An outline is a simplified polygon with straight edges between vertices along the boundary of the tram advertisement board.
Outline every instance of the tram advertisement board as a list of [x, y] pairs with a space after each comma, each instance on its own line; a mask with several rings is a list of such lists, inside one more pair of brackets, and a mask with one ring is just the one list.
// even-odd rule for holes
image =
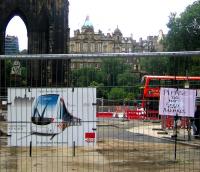
[[8, 88], [8, 133], [11, 137], [8, 138], [8, 146], [29, 146], [30, 144], [33, 146], [65, 146], [63, 145], [72, 146], [82, 146], [90, 144], [92, 145], [96, 143], [96, 138], [93, 138], [93, 142], [87, 142], [85, 138], [86, 133], [95, 133], [96, 123], [96, 88], [30, 88], [26, 89], [22, 88]]

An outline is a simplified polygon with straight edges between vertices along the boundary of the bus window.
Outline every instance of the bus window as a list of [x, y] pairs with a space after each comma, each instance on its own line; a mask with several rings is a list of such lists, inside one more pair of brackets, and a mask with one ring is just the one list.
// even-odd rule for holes
[[160, 87], [160, 80], [156, 79], [151, 79], [149, 82], [149, 87], [152, 88], [156, 87]]
[[176, 88], [185, 88], [185, 85], [186, 81], [184, 80], [179, 80], [178, 79]]
[[164, 80], [164, 86], [167, 87], [174, 87], [173, 84], [174, 86], [173, 80]]
[[192, 80], [194, 81], [189, 81], [189, 88], [194, 89], [198, 89], [200, 86], [200, 82], [198, 81]]

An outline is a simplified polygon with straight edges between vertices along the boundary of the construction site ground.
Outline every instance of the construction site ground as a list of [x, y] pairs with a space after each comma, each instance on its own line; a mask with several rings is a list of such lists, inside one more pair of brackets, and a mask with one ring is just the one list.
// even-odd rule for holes
[[[77, 171], [81, 172], [88, 171], [101, 172], [99, 171], [112, 172], [130, 172], [137, 171], [146, 172], [144, 171], [153, 172], [169, 172], [173, 171], [176, 172], [180, 171], [191, 172], [193, 171], [200, 172], [200, 148], [199, 150], [200, 141], [192, 136], [191, 141], [188, 141], [187, 134], [187, 130], [181, 129], [178, 134], [176, 152], [175, 151], [175, 145], [174, 141], [171, 137], [173, 130], [161, 130], [161, 124], [150, 121], [133, 120], [129, 121], [121, 119], [102, 119], [98, 121], [97, 130], [97, 142], [93, 146], [77, 147], [74, 149], [65, 145], [61, 147], [33, 147], [30, 157], [30, 147], [7, 147], [7, 136], [0, 136], [0, 172], [65, 172], [67, 171], [72, 172]], [[7, 125], [5, 121], [0, 123], [0, 129], [5, 132]]]

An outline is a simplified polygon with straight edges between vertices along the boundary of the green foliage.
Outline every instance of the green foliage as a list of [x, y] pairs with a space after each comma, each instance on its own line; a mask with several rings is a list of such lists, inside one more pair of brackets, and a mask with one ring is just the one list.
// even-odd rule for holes
[[[110, 58], [106, 59], [103, 59], [101, 65], [100, 69], [97, 69], [93, 67], [87, 68], [76, 69], [72, 71], [73, 86], [78, 87], [89, 87], [87, 86], [96, 87], [97, 89], [97, 97], [102, 97], [106, 99], [125, 99], [129, 100], [134, 98], [136, 93], [138, 93], [139, 88], [138, 85], [140, 81], [139, 75], [132, 73], [132, 68], [131, 64], [127, 63], [121, 58]], [[114, 89], [112, 88], [117, 88], [119, 87], [123, 87], [123, 89]]]
[[191, 68], [189, 72], [187, 73], [191, 76], [199, 76], [200, 74], [200, 58], [198, 57], [192, 57], [191, 60], [190, 64], [187, 64], [191, 66]]
[[166, 75], [164, 74], [168, 73], [169, 62], [169, 58], [165, 57], [148, 57], [150, 58], [144, 57], [146, 58], [141, 58], [140, 61], [141, 69], [145, 71], [149, 74], [154, 75]]
[[108, 86], [115, 86], [119, 85], [117, 83], [117, 79], [118, 75], [122, 73], [126, 70], [128, 70], [128, 66], [121, 60], [123, 59], [115, 58], [111, 58], [109, 59], [104, 59], [102, 63], [102, 71], [104, 74], [104, 84]]
[[128, 92], [125, 98], [126, 101], [134, 100], [135, 98], [135, 96], [133, 92]]
[[[164, 40], [164, 45], [166, 50], [169, 51], [195, 51], [200, 49], [200, 38], [199, 40], [200, 34], [200, 2], [199, 0], [190, 5], [186, 8], [186, 9], [179, 17], [174, 13], [170, 14], [169, 21], [167, 25], [169, 29], [169, 31], [165, 39]], [[196, 65], [200, 63], [200, 58], [196, 59], [192, 57], [176, 57], [175, 60], [172, 56], [169, 61], [169, 68], [170, 74], [183, 75], [198, 75], [199, 71], [199, 67]]]
[[27, 68], [22, 66], [21, 69], [21, 84], [22, 86], [26, 86], [27, 84]]
[[126, 93], [123, 88], [119, 88], [115, 87], [116, 88], [112, 88], [108, 94], [108, 99], [113, 100], [118, 100], [125, 99], [126, 95]]
[[[176, 13], [171, 13], [169, 17], [169, 21], [167, 24], [169, 30], [163, 41], [164, 47], [166, 51], [194, 51], [200, 49], [200, 15], [200, 1], [198, 0], [191, 5], [187, 7], [185, 11], [179, 16], [176, 15]], [[164, 57], [149, 57], [141, 58], [140, 63], [141, 69], [147, 73], [153, 75], [167, 75], [165, 74], [174, 75], [198, 75], [199, 71], [200, 57], [181, 57], [175, 56], [177, 57], [172, 57], [168, 58]]]
[[134, 84], [137, 80], [136, 76], [134, 74], [130, 74], [129, 71], [126, 71], [123, 73], [118, 74], [117, 79], [117, 84], [122, 86], [126, 85], [124, 86], [133, 86], [133, 82]]
[[73, 70], [72, 73], [72, 81], [74, 86], [81, 87], [86, 87], [90, 85], [97, 84], [102, 82], [103, 74], [102, 72], [97, 70], [98, 69], [92, 68], [80, 68], [82, 69]]
[[199, 40], [200, 32], [200, 12], [199, 14], [200, 8], [200, 1], [195, 1], [192, 5], [188, 6], [184, 12], [179, 16], [181, 17], [177, 17], [175, 13], [172, 13], [169, 18], [169, 21], [167, 25], [169, 29], [165, 42], [165, 46], [168, 51], [193, 50], [199, 50], [200, 46], [200, 38]]

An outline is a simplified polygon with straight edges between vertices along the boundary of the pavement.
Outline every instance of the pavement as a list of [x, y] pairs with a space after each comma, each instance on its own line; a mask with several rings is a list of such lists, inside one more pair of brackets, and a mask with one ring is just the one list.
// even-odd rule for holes
[[[127, 129], [127, 131], [135, 133], [137, 133], [154, 137], [161, 139], [166, 140], [173, 142], [175, 142], [175, 138], [173, 136], [175, 133], [176, 132], [172, 129], [167, 129], [163, 130], [161, 126], [161, 124], [156, 124], [149, 122], [147, 124], [138, 126], [131, 128]], [[200, 137], [196, 138], [195, 137], [192, 133], [192, 130], [191, 133], [191, 137], [187, 135], [189, 134], [187, 130], [188, 129], [179, 129], [177, 133], [177, 142], [180, 144], [184, 144], [186, 145], [200, 147]]]

